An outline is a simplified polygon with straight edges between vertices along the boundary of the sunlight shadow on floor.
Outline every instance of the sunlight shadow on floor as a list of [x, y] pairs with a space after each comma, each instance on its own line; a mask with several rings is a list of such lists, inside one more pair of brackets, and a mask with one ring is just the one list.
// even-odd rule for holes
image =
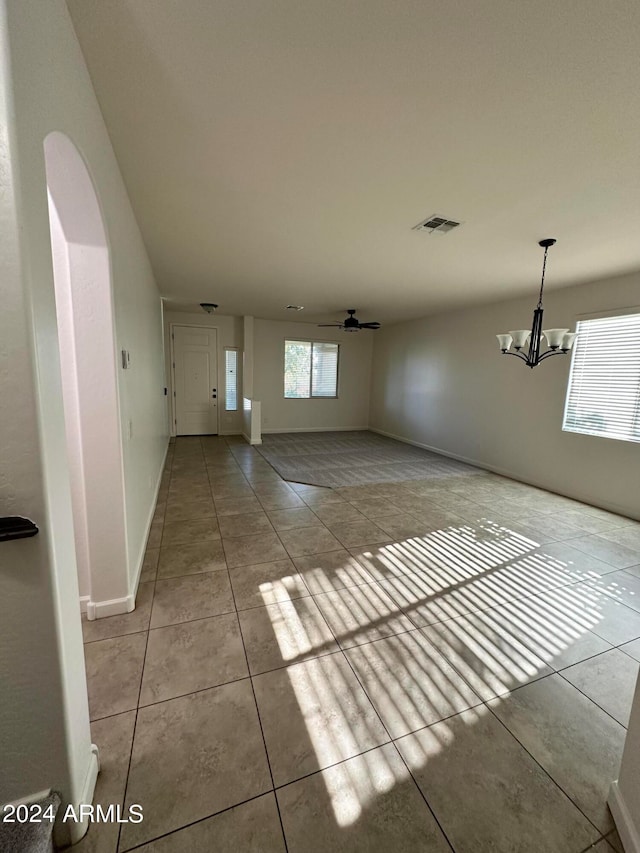
[[[412, 756], [412, 764], [422, 764], [447, 747], [452, 734], [445, 721], [464, 710], [467, 724], [472, 724], [488, 711], [482, 703], [551, 672], [554, 660], [599, 624], [601, 596], [615, 594], [615, 586], [602, 590], [587, 584], [599, 575], [547, 553], [534, 539], [510, 530], [508, 526], [489, 521], [435, 530], [424, 536], [357, 551], [357, 558], [347, 554], [328, 576], [317, 566], [301, 572], [320, 609], [315, 619], [329, 625], [359, 680], [348, 682], [338, 664], [339, 654], [325, 656], [322, 669], [300, 661], [316, 647], [321, 655], [325, 646], [322, 629], [306, 619], [304, 625], [296, 613], [303, 599], [272, 604], [271, 583], [260, 585], [284, 662], [289, 663], [288, 674], [320, 770], [364, 751], [358, 762], [346, 764], [332, 779], [329, 791], [337, 824], [345, 827], [355, 822], [371, 799], [401, 781], [378, 749], [369, 753], [372, 732], [351, 730], [346, 722], [350, 712], [371, 701], [392, 739], [442, 721], [420, 757]], [[273, 579], [286, 590], [287, 578]]]

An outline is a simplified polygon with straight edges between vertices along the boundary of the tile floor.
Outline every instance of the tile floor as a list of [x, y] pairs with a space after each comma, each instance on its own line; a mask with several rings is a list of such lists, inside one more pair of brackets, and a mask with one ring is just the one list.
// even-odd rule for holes
[[103, 759], [95, 801], [143, 805], [143, 823], [94, 825], [78, 848], [83, 851], [238, 851], [306, 853], [452, 851], [456, 853], [622, 851], [605, 803], [609, 784], [616, 776], [640, 657], [640, 524], [494, 475], [328, 489], [284, 483], [259, 454], [238, 439], [180, 438], [171, 447], [143, 568], [135, 612], [83, 624], [93, 736]]

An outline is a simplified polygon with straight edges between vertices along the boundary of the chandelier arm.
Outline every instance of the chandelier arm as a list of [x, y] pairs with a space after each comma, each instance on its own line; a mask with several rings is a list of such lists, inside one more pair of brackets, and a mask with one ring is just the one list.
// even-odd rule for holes
[[539, 362], [547, 358], [555, 355], [566, 354], [567, 351], [559, 348], [554, 350], [549, 350], [544, 353], [540, 356], [538, 360]]
[[528, 357], [523, 354], [519, 352], [514, 352], [507, 351], [502, 353], [504, 354], [517, 357], [526, 362], [528, 362]]

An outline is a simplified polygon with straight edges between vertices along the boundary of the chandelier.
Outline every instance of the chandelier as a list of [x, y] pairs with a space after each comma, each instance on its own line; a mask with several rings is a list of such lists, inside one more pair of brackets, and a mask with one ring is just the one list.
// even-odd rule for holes
[[[543, 291], [548, 249], [556, 243], [555, 239], [549, 238], [540, 241], [539, 245], [544, 249], [541, 284], [538, 303], [533, 316], [533, 322], [531, 330], [518, 330], [496, 336], [502, 353], [515, 356], [523, 360], [532, 369], [549, 357], [554, 355], [565, 354], [571, 350], [577, 334], [571, 332], [567, 329], [554, 329], [542, 330], [543, 306]], [[541, 353], [542, 337], [545, 336], [547, 349]], [[512, 344], [515, 352], [510, 351]], [[527, 352], [521, 351], [527, 346]]]

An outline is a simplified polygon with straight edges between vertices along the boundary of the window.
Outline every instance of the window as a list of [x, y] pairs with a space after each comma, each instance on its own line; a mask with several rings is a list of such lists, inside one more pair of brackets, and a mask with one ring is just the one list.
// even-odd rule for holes
[[238, 349], [225, 348], [225, 407], [226, 411], [237, 411], [238, 407]]
[[289, 398], [337, 398], [339, 345], [334, 343], [298, 341], [286, 340], [285, 345], [284, 384], [284, 397]]
[[577, 325], [578, 335], [573, 358], [566, 401], [563, 430], [630, 441], [640, 442], [640, 313], [579, 321]]

